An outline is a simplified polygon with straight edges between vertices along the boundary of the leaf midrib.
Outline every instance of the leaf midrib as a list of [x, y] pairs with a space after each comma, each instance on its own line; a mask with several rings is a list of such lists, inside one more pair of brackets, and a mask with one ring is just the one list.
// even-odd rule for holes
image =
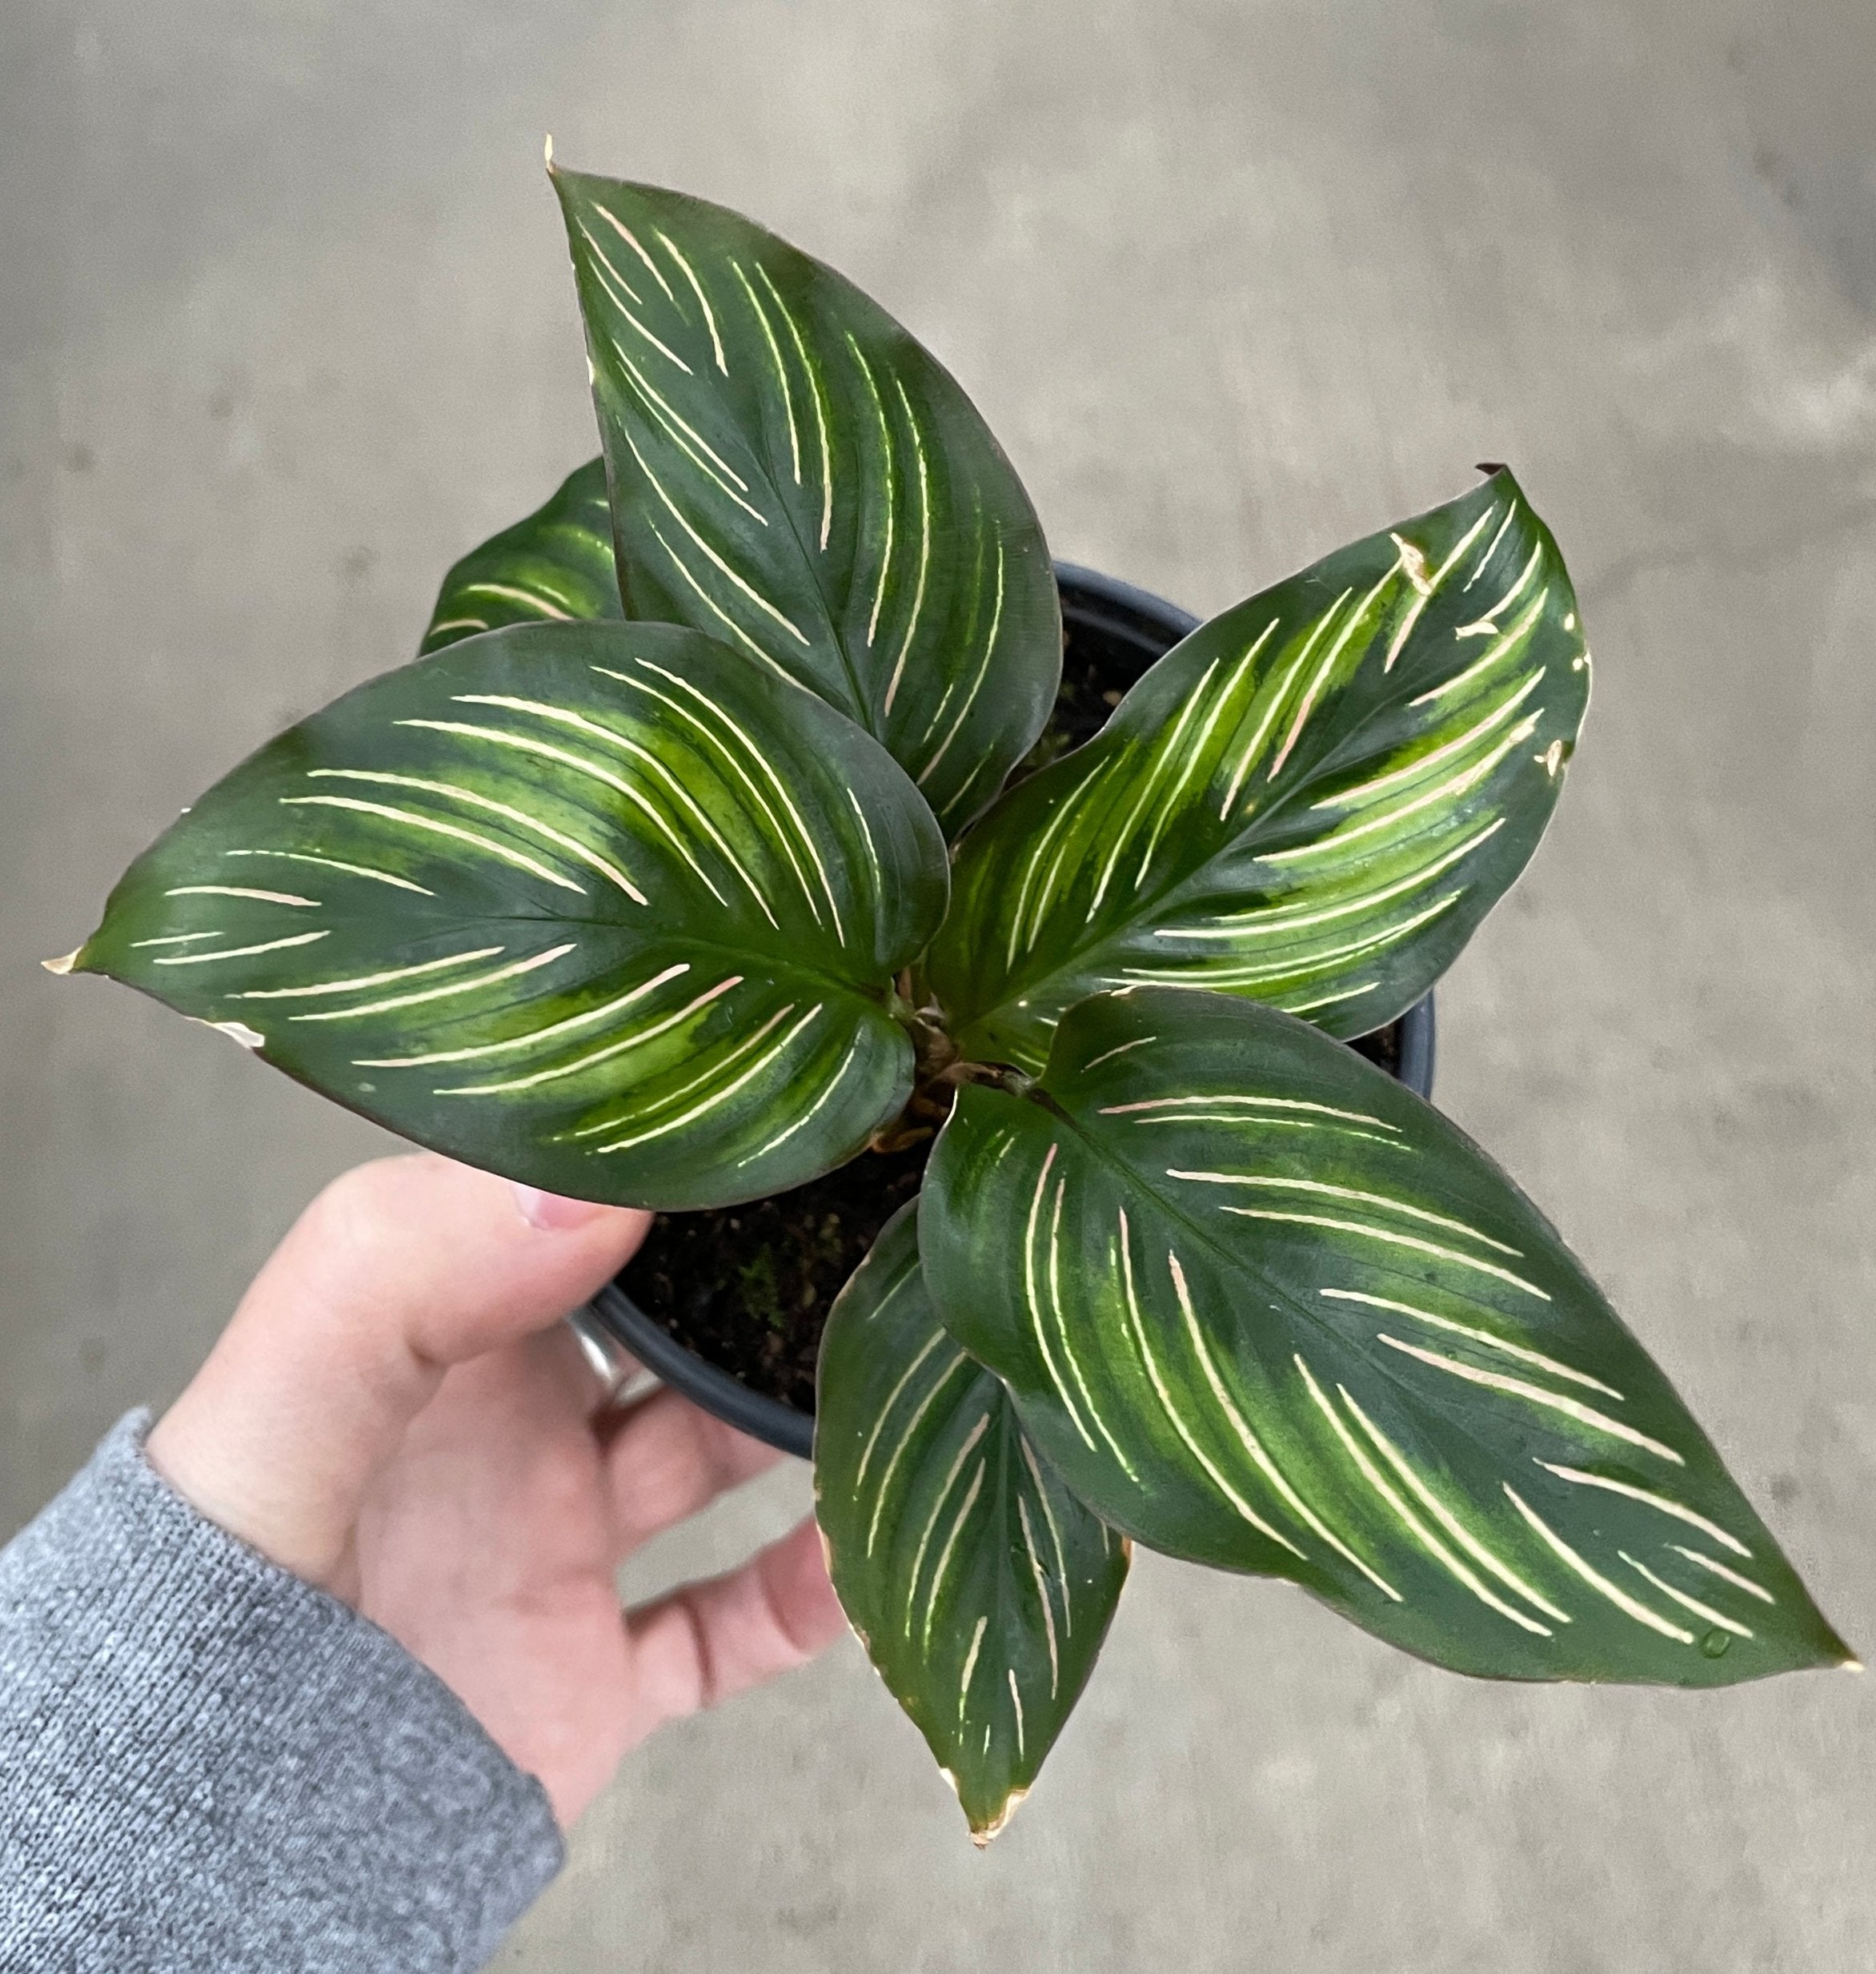
[[[1124, 1174], [1171, 1219], [1186, 1229], [1210, 1253], [1222, 1261], [1231, 1272], [1245, 1274], [1294, 1311], [1309, 1329], [1329, 1338], [1340, 1351], [1349, 1347], [1337, 1330], [1309, 1306], [1297, 1302], [1290, 1289], [1241, 1260], [1179, 1206], [1100, 1144], [1059, 1101], [1038, 1085], [1026, 1098], [1054, 1117], [1093, 1151], [1097, 1162], [1112, 1171]], [[1409, 1385], [1398, 1367], [1363, 1355], [1361, 1362], [1418, 1402], [1425, 1397], [1417, 1386]]]
[[[651, 939], [722, 953], [731, 960], [746, 965], [756, 957], [772, 962], [776, 969], [844, 993], [872, 1011], [881, 1012], [892, 988], [889, 977], [872, 985], [837, 975], [787, 955], [772, 954], [760, 945], [736, 946], [704, 935], [662, 930]], [[629, 921], [621, 919], [591, 918], [565, 915], [491, 913], [447, 919], [438, 929], [455, 933], [471, 933], [477, 925], [525, 925], [547, 927], [595, 926], [630, 933]]]
[[[1130, 922], [1141, 925], [1152, 919], [1172, 893], [1197, 881], [1209, 865], [1242, 849], [1325, 776], [1333, 774], [1356, 749], [1356, 744], [1385, 714], [1398, 709], [1399, 700], [1384, 698], [1374, 705], [1310, 766], [1306, 774], [1300, 772], [1272, 803], [1257, 812], [1256, 825], [1229, 843], [1214, 849], [1182, 874], [1170, 877], [1152, 892]], [[1049, 983], [1084, 969], [1086, 957], [1128, 936], [1128, 924], [1111, 922], [1107, 929], [1069, 947], [1063, 957], [1036, 976], [1013, 979], [1009, 985], [1031, 996]], [[968, 1025], [976, 1029], [1004, 1014], [1020, 997], [1013, 991], [972, 1017]], [[1150, 745], [1153, 736], [1130, 734], [1122, 737]], [[1365, 646], [1362, 663], [1380, 640], [1378, 632]], [[1096, 746], [1107, 729], [1085, 745]], [[1406, 668], [1403, 667], [1400, 689], [1405, 691]]]
[[[1126, 935], [1125, 925], [1112, 925], [1070, 948], [1064, 957], [1034, 977], [1013, 978], [1009, 985], [1024, 989], [1024, 996], [1011, 993], [970, 1019], [969, 1029], [979, 1029], [1050, 982], [1082, 969], [1084, 958]], [[1241, 848], [1253, 832], [1247, 830], [1243, 837], [1211, 851], [1196, 865], [1178, 875], [1171, 875], [1150, 894], [1132, 921], [1143, 925], [1155, 916], [1171, 894], [1195, 882], [1209, 866]], [[1282, 812], [1293, 798], [1305, 791], [1301, 782], [1288, 789], [1267, 809], [1260, 812], [1260, 825]]]
[[[1317, 1334], [1325, 1337], [1338, 1352], [1349, 1353], [1353, 1346], [1334, 1327], [1308, 1305], [1298, 1302], [1287, 1286], [1242, 1262], [1182, 1209], [1102, 1145], [1059, 1101], [1038, 1085], [1027, 1099], [1047, 1111], [1093, 1150], [1098, 1163], [1135, 1178], [1138, 1189], [1233, 1271], [1244, 1274], [1270, 1292]], [[1452, 1394], [1409, 1382], [1405, 1369], [1377, 1354], [1354, 1352], [1364, 1369], [1403, 1394], [1411, 1410], [1429, 1408], [1449, 1422], [1465, 1439], [1476, 1440], [1477, 1406], [1456, 1389]], [[1679, 1403], [1676, 1430], [1693, 1426], [1692, 1444], [1716, 1465], [1718, 1458], [1688, 1407]], [[1625, 1335], [1625, 1329], [1612, 1310], [1605, 1313]]]
[[811, 558], [792, 508], [784, 491], [770, 450], [767, 420], [762, 423], [762, 470], [811, 581], [827, 632], [846, 673], [854, 704], [865, 716], [856, 721], [884, 747], [885, 737], [874, 730], [872, 708], [862, 686], [845, 638], [836, 626], [832, 602], [828, 595], [818, 549]]
[[[760, 445], [752, 443], [728, 397], [712, 383], [708, 386], [713, 402], [730, 410], [736, 444], [752, 471], [760, 472], [774, 507], [786, 525], [816, 604], [826, 636], [845, 675], [857, 724], [884, 746], [884, 737], [873, 729], [873, 711], [844, 636], [838, 628], [819, 554], [810, 554], [771, 452], [768, 420], [757, 418]], [[619, 516], [611, 509], [611, 475], [608, 475], [608, 498], [616, 581], [622, 602], [627, 604], [623, 561], [618, 551]], [[762, 263], [764, 245], [759, 241], [739, 246], [758, 266]], [[828, 272], [799, 250], [789, 249], [815, 273]], [[808, 388], [819, 391], [820, 381], [812, 374], [808, 376]], [[613, 307], [601, 284], [596, 283], [601, 301]], [[627, 397], [615, 386], [613, 394], [623, 403]]]

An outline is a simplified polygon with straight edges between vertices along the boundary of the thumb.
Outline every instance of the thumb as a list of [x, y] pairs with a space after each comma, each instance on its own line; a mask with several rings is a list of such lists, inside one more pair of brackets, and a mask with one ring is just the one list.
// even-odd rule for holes
[[645, 1212], [550, 1197], [428, 1154], [379, 1161], [343, 1174], [314, 1201], [263, 1268], [200, 1372], [150, 1435], [150, 1462], [200, 1511], [288, 1569], [316, 1583], [330, 1585], [347, 1551], [365, 1492], [451, 1366], [546, 1327], [586, 1298], [635, 1250], [650, 1221]]

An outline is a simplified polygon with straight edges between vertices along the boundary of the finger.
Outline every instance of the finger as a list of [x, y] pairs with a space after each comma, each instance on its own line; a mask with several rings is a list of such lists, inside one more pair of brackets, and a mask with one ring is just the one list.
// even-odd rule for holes
[[781, 1458], [780, 1453], [711, 1416], [674, 1390], [660, 1390], [628, 1408], [607, 1446], [606, 1462], [619, 1561], [651, 1538], [699, 1511], [720, 1495], [767, 1470]]
[[842, 1634], [845, 1622], [827, 1575], [819, 1531], [810, 1519], [728, 1575], [694, 1584], [627, 1615], [627, 1625], [635, 1649], [645, 1732], [667, 1720], [698, 1711], [807, 1662]]
[[446, 1369], [545, 1327], [592, 1293], [637, 1247], [649, 1220], [643, 1212], [557, 1199], [427, 1154], [367, 1164], [339, 1178], [313, 1202], [261, 1271], [202, 1370], [150, 1437], [150, 1458], [204, 1512], [299, 1574], [325, 1583], [339, 1563], [369, 1483], [436, 1388]]

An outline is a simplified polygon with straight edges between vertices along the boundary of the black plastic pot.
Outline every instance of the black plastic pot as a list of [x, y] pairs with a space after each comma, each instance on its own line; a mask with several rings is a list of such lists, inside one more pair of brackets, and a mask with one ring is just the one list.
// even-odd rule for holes
[[[707, 1410], [760, 1441], [806, 1458], [812, 1451], [813, 1417], [751, 1388], [725, 1370], [695, 1354], [641, 1311], [615, 1281], [602, 1289], [581, 1317], [652, 1374]], [[1069, 640], [1098, 640], [1112, 661], [1138, 674], [1195, 628], [1199, 620], [1150, 593], [1089, 570], [1059, 562], [1055, 567]], [[1435, 1021], [1432, 993], [1401, 1017], [1397, 1031], [1399, 1080], [1423, 1097], [1430, 1097], [1434, 1072]]]

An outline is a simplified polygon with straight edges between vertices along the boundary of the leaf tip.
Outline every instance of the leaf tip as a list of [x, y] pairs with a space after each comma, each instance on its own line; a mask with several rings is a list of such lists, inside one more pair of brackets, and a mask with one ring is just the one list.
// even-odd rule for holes
[[[1014, 1787], [1003, 1797], [993, 1812], [987, 1816], [980, 1816], [967, 1807], [965, 1812], [973, 1846], [980, 1851], [985, 1850], [1008, 1825], [1013, 1814], [1028, 1793], [1027, 1787]], [[963, 1804], [963, 1789], [957, 1772], [940, 1764], [940, 1772]]]
[[67, 975], [72, 972], [83, 949], [82, 946], [62, 957], [42, 960], [40, 963], [42, 968], [50, 973], [61, 977]]
[[545, 167], [551, 176], [555, 171], [555, 164], [553, 140], [551, 132], [545, 134], [543, 148]]
[[1016, 1787], [1011, 1790], [992, 1817], [980, 1822], [974, 1819], [971, 1822], [971, 1840], [976, 1849], [984, 1850], [1002, 1832], [1028, 1792], [1025, 1787]]
[[1839, 1669], [1854, 1674], [1862, 1674], [1866, 1670], [1862, 1662], [1853, 1656], [1847, 1656], [1839, 1662]]

